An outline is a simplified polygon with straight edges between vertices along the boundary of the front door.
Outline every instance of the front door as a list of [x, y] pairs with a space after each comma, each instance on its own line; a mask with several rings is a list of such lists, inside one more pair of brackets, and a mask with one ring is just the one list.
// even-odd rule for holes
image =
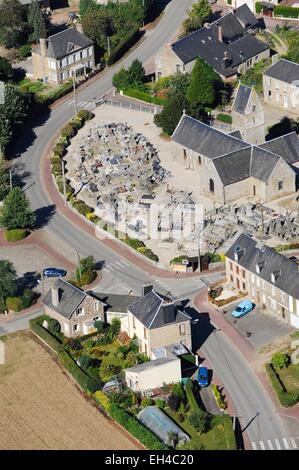
[[256, 187], [257, 186], [253, 185], [253, 196], [257, 195], [256, 194]]

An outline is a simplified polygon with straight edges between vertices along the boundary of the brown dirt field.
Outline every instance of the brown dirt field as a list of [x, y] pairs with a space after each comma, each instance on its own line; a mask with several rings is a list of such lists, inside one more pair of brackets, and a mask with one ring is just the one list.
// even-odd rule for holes
[[136, 450], [141, 448], [111, 421], [107, 419], [83, 396], [74, 383], [38, 342], [27, 334], [18, 333], [9, 337], [6, 341], [5, 354], [6, 364], [0, 366], [0, 449], [91, 449], [114, 450]]

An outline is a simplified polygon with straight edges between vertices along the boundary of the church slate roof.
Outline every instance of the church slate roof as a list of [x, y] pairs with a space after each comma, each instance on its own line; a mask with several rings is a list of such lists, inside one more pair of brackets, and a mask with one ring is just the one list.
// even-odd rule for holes
[[265, 150], [271, 151], [273, 153], [279, 155], [285, 159], [289, 164], [292, 164], [299, 161], [299, 140], [296, 132], [293, 132], [266, 142], [260, 145], [259, 147]]
[[250, 175], [251, 147], [246, 148], [214, 159], [213, 160], [214, 165], [219, 175], [224, 186], [243, 180], [249, 177]]
[[280, 60], [268, 68], [264, 73], [264, 75], [290, 84], [296, 80], [299, 81], [299, 64], [284, 59], [280, 59]]
[[252, 147], [251, 170], [250, 175], [263, 182], [267, 182], [275, 167], [278, 163], [281, 157], [272, 153], [255, 146]]
[[245, 114], [252, 90], [252, 88], [244, 85], [243, 86], [240, 82], [237, 92], [233, 105], [233, 110], [241, 114]]
[[240, 130], [234, 130], [236, 131], [229, 132], [228, 135], [232, 136], [240, 140], [243, 140], [242, 134], [241, 134]]
[[[234, 260], [235, 252], [239, 250], [243, 252], [239, 259], [238, 264], [268, 282], [295, 298], [299, 300], [299, 277], [298, 266], [296, 262], [277, 252], [273, 249], [259, 242], [245, 233], [241, 233], [229, 249], [226, 254], [229, 259]], [[256, 273], [256, 264], [264, 265], [259, 275]], [[271, 273], [279, 273], [274, 284], [272, 281]]]

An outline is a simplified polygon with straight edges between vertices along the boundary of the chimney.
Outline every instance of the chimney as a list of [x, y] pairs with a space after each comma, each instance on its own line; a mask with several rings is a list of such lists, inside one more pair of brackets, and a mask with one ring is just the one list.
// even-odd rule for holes
[[142, 286], [142, 297], [143, 297], [149, 293], [153, 290], [153, 285], [151, 284], [146, 284]]
[[218, 36], [218, 40], [221, 42], [223, 42], [223, 30], [222, 25], [218, 24], [217, 23]]
[[47, 55], [47, 39], [43, 38], [40, 38], [40, 53], [42, 57], [46, 57]]
[[74, 20], [73, 27], [73, 28], [77, 30], [79, 33], [84, 34], [83, 32], [83, 28], [81, 23], [76, 21], [76, 23]]
[[229, 65], [229, 59], [228, 52], [226, 51], [224, 51], [224, 56], [223, 60], [224, 68], [227, 68]]
[[54, 286], [51, 289], [52, 300], [52, 304], [53, 306], [58, 307], [60, 299], [58, 298], [60, 297], [59, 288]]

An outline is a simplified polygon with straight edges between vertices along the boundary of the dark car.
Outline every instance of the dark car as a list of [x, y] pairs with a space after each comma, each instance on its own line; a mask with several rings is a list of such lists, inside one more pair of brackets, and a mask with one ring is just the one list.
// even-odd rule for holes
[[62, 277], [66, 276], [67, 272], [66, 270], [55, 268], [45, 268], [43, 271], [43, 277], [47, 278], [48, 277]]
[[208, 386], [208, 381], [209, 383], [208, 376], [208, 369], [205, 367], [199, 367], [198, 372], [197, 379], [198, 383], [201, 387], [205, 387]]

